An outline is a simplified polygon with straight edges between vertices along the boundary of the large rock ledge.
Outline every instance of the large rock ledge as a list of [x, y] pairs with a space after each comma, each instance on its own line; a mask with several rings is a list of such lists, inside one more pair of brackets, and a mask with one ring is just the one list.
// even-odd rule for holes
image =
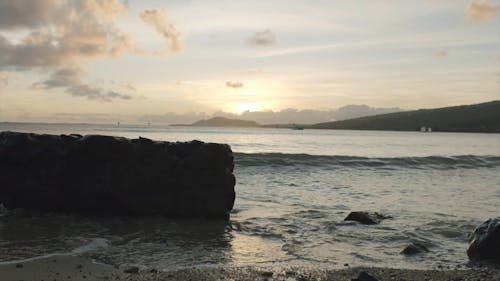
[[233, 167], [233, 154], [228, 145], [195, 141], [183, 143], [160, 142], [143, 138], [135, 139], [94, 135], [45, 135], [11, 132], [0, 132], [0, 201], [7, 209], [20, 208], [47, 211], [75, 212], [101, 214], [140, 215], [159, 215], [171, 217], [189, 217], [228, 218], [235, 199]]

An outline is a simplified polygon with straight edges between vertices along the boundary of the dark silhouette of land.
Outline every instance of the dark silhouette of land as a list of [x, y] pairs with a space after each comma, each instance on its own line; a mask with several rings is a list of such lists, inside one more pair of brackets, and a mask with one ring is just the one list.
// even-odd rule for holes
[[187, 126], [208, 127], [260, 127], [261, 125], [254, 121], [243, 120], [237, 119], [231, 119], [223, 117], [215, 117], [209, 119], [197, 121], [191, 124], [185, 125], [173, 125], [176, 126]]
[[428, 130], [446, 132], [500, 132], [500, 101], [493, 101], [479, 104], [448, 107], [433, 109], [424, 109], [384, 114], [337, 121], [327, 122], [309, 125], [303, 124], [280, 124], [262, 125], [254, 121], [216, 117], [205, 120], [201, 120], [189, 125], [177, 125], [180, 126], [199, 126], [222, 127], [249, 127], [303, 129], [335, 129], [358, 130], [380, 130], [403, 131], [419, 131], [424, 127]]
[[339, 129], [362, 130], [382, 130], [405, 131], [418, 131], [423, 127], [432, 128], [432, 131], [455, 132], [500, 132], [500, 101], [487, 102], [487, 103], [431, 109], [425, 109], [372, 116], [339, 121], [322, 123], [306, 126], [306, 128], [315, 129]]

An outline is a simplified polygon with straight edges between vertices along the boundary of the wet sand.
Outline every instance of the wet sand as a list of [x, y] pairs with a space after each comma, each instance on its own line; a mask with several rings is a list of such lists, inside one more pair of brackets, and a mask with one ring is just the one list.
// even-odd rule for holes
[[289, 281], [322, 280], [329, 280], [348, 281], [355, 280], [362, 271], [379, 280], [434, 281], [446, 280], [455, 281], [473, 281], [500, 280], [500, 269], [496, 267], [478, 267], [473, 269], [455, 270], [418, 270], [375, 268], [361, 268], [361, 267], [331, 270], [308, 268], [296, 268], [281, 269], [249, 267], [200, 267], [170, 271], [159, 271], [155, 269], [125, 265], [117, 266], [95, 263], [86, 258], [71, 256], [52, 256], [19, 262], [5, 263], [0, 265], [0, 281], [33, 281], [48, 280], [52, 281], [73, 280], [91, 281], [110, 280], [146, 281], [159, 280], [285, 280]]

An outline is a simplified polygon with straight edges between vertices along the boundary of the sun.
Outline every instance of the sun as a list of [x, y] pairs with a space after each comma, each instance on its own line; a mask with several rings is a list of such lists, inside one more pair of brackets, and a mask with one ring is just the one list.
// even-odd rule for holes
[[257, 111], [261, 111], [261, 107], [254, 103], [241, 103], [236, 105], [236, 112], [241, 114], [242, 113], [248, 111], [253, 112]]

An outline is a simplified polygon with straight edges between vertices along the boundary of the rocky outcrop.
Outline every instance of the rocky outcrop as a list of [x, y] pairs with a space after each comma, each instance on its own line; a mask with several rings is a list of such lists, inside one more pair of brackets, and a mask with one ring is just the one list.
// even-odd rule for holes
[[500, 218], [496, 218], [494, 219], [490, 219], [484, 222], [475, 229], [471, 235], [469, 241], [469, 247], [467, 251], [468, 256], [470, 260], [474, 261], [489, 260], [500, 260]]
[[356, 211], [348, 214], [348, 216], [343, 220], [348, 221], [356, 221], [361, 223], [362, 224], [372, 225], [375, 224], [379, 224], [382, 220], [391, 218], [393, 217], [383, 215], [379, 213], [375, 212], [362, 212]]
[[43, 135], [9, 132], [1, 132], [0, 137], [0, 202], [8, 208], [20, 208], [49, 211], [135, 215], [160, 215], [172, 217], [195, 217], [228, 218], [235, 199], [233, 167], [233, 154], [228, 145], [196, 141], [181, 143], [154, 141], [145, 138], [131, 139], [118, 137], [91, 135], [87, 136], [75, 135]]

